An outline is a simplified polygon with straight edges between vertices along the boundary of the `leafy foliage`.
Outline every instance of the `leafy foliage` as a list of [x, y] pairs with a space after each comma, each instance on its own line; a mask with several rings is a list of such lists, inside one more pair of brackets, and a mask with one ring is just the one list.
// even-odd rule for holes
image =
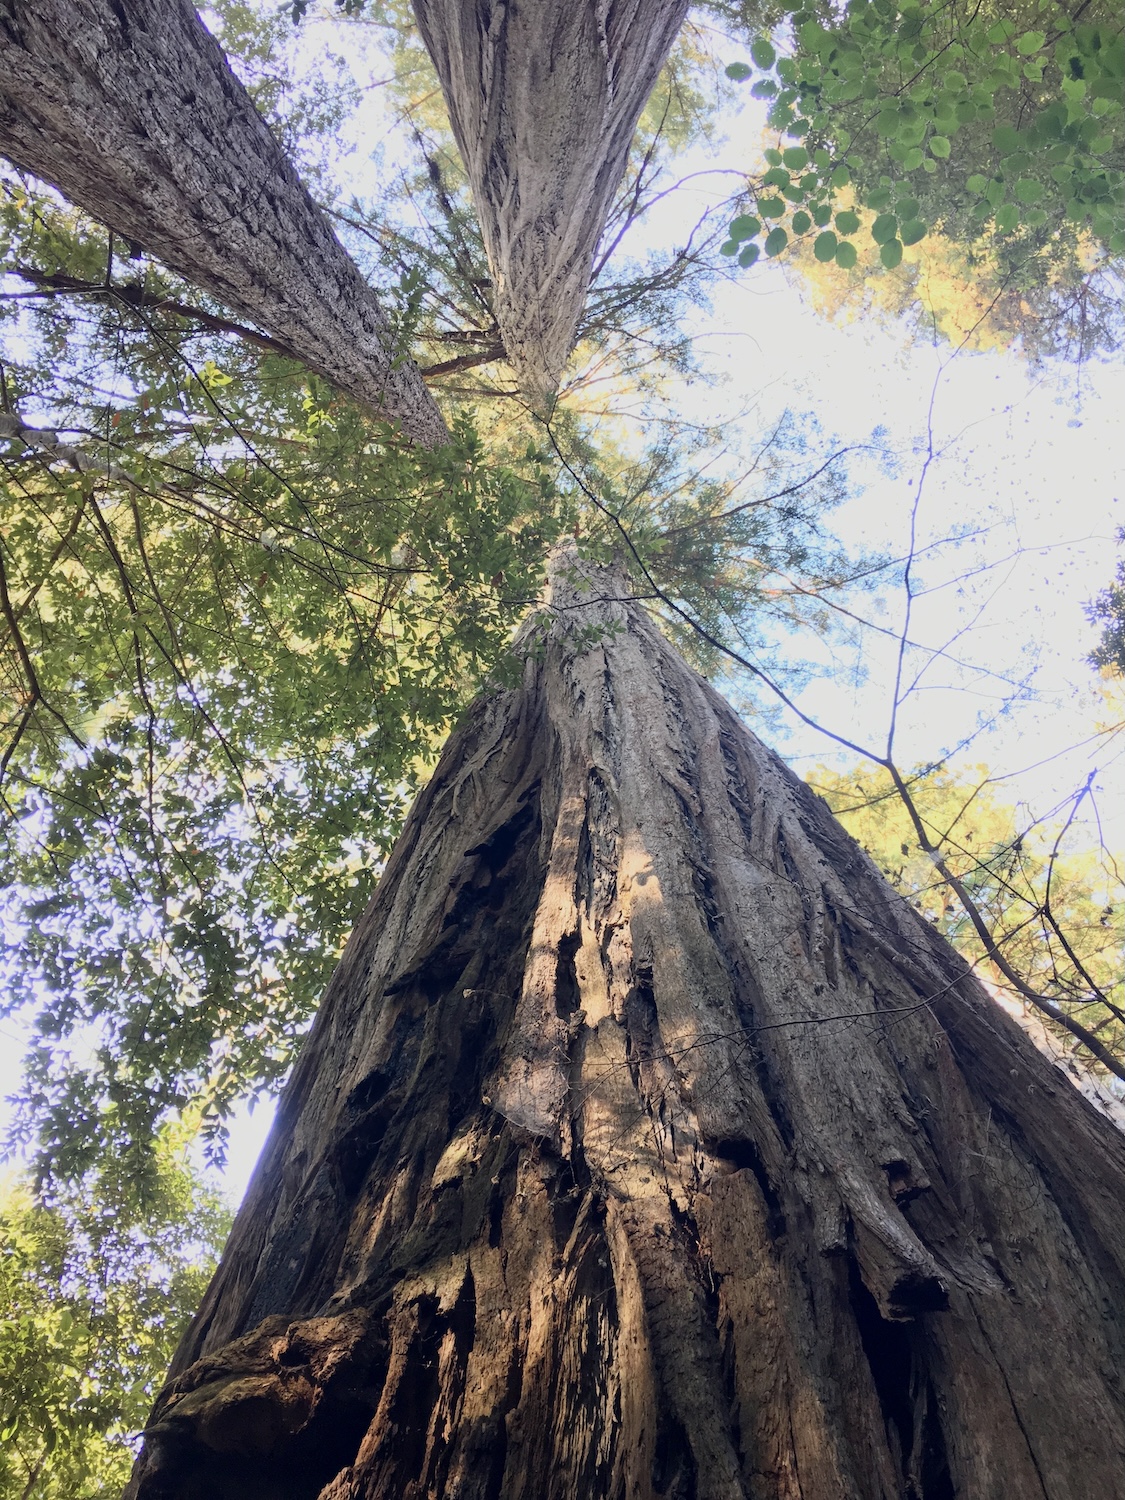
[[[894, 272], [907, 249], [935, 232], [994, 258], [997, 293], [1012, 284], [1032, 293], [1053, 287], [1061, 304], [1084, 289], [1087, 301], [1115, 295], [1093, 273], [1125, 251], [1122, 88], [1125, 77], [1125, 41], [1118, 12], [1105, 4], [1083, 5], [1075, 19], [1055, 0], [1008, 7], [859, 0], [843, 9], [812, 4], [793, 11], [787, 25], [751, 43], [752, 63], [734, 63], [727, 71], [770, 104], [768, 119], [778, 138], [765, 152], [766, 168], [754, 181], [754, 211], [733, 219], [722, 252], [744, 267], [806, 240], [816, 260], [850, 270], [865, 258], [861, 247], [870, 239], [881, 267]], [[1081, 353], [1109, 343], [1108, 309], [1092, 308], [1078, 346]]]
[[143, 1223], [122, 1208], [137, 1201], [134, 1183], [83, 1182], [42, 1202], [23, 1184], [12, 1180], [0, 1196], [0, 1500], [116, 1500], [134, 1460], [132, 1447], [184, 1326], [204, 1290], [228, 1226], [229, 1215], [200, 1185], [167, 1135], [159, 1144], [143, 1207]]
[[[1093, 664], [1125, 676], [1125, 560], [1117, 564], [1115, 579], [1093, 602], [1089, 610], [1091, 621], [1102, 628], [1101, 640], [1090, 658]], [[1125, 542], [1125, 530], [1118, 533], [1118, 542]]]
[[[511, 627], [534, 594], [545, 549], [564, 518], [542, 464], [483, 445], [467, 414], [456, 419], [454, 444], [439, 453], [414, 452], [276, 354], [208, 326], [208, 312], [155, 265], [119, 264], [106, 234], [12, 177], [2, 206], [12, 262], [28, 291], [10, 298], [1, 474], [6, 520], [0, 588], [7, 627], [0, 667], [10, 708], [2, 732], [7, 1004], [37, 1007], [30, 1104], [56, 1169], [81, 1172], [116, 1132], [145, 1148], [157, 1119], [203, 1093], [219, 1121], [231, 1096], [280, 1075], [436, 743], [485, 675], [502, 665]], [[81, 1062], [59, 1041], [81, 1033]]]
[[1110, 350], [1118, 338], [1120, 308], [1109, 272], [1077, 269], [1083, 278], [1074, 282], [1075, 267], [1042, 257], [1024, 269], [1035, 272], [1035, 284], [1006, 275], [995, 239], [986, 236], [968, 244], [939, 232], [904, 250], [902, 262], [891, 271], [881, 265], [878, 246], [867, 236], [856, 239], [856, 264], [847, 271], [834, 261], [817, 263], [806, 240], [794, 244], [785, 265], [818, 312], [842, 323], [872, 318], [901, 320], [906, 339], [938, 336], [957, 348], [975, 351], [1016, 348], [1034, 361], [1056, 356], [1081, 359], [1094, 349]]

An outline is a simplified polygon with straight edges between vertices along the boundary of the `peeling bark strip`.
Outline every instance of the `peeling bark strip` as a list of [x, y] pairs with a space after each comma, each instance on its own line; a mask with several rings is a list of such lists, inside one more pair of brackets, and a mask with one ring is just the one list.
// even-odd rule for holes
[[143, 1500], [762, 1500], [1093, 1500], [1122, 1494], [1125, 1441], [1120, 1379], [1125, 1360], [1125, 1143], [985, 994], [957, 955], [899, 898], [825, 808], [670, 649], [612, 571], [558, 559], [548, 605], [529, 629], [523, 688], [479, 700], [450, 742], [350, 943], [301, 1058], [220, 1268], [157, 1405], [130, 1494]]
[[393, 331], [373, 292], [334, 235], [188, 0], [0, 0], [0, 154], [60, 189], [73, 202], [287, 345], [304, 363], [424, 445], [437, 446], [449, 439], [443, 420], [411, 359], [393, 347]]
[[520, 389], [536, 408], [547, 404], [557, 389], [588, 291], [593, 256], [622, 177], [635, 127], [687, 12], [685, 0], [413, 0], [416, 17], [440, 79], [454, 132], [470, 180], [493, 277], [493, 308]]

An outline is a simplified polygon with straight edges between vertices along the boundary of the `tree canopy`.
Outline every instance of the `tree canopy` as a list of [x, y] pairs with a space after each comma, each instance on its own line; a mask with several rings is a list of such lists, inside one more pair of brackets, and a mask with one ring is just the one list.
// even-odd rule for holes
[[[1118, 563], [1114, 580], [1090, 605], [1091, 618], [1102, 630], [1101, 638], [1092, 658], [1094, 664], [1120, 676], [1125, 676], [1125, 560]], [[1117, 534], [1119, 543], [1125, 541], [1125, 532]]]
[[[7, 701], [1, 738], [6, 1007], [33, 1018], [20, 1132], [62, 1197], [11, 1200], [13, 1306], [24, 1307], [65, 1260], [80, 1308], [52, 1303], [28, 1334], [52, 1411], [70, 1402], [70, 1375], [46, 1369], [73, 1329], [91, 1337], [81, 1266], [107, 1263], [88, 1216], [154, 1202], [150, 1248], [168, 1329], [142, 1322], [154, 1299], [143, 1255], [113, 1275], [134, 1292], [141, 1327], [118, 1310], [98, 1335], [157, 1365], [195, 1283], [186, 1256], [214, 1250], [218, 1218], [184, 1183], [159, 1207], [168, 1172], [160, 1130], [187, 1110], [220, 1154], [223, 1122], [238, 1099], [272, 1089], [288, 1070], [329, 973], [441, 741], [483, 683], [509, 680], [511, 633], [538, 593], [548, 548], [569, 533], [594, 557], [623, 556], [649, 609], [697, 666], [740, 687], [777, 624], [826, 631], [825, 593], [890, 565], [835, 538], [830, 514], [848, 492], [850, 453], [801, 413], [769, 432], [714, 432], [678, 417], [668, 393], [699, 370], [682, 320], [724, 274], [786, 252], [862, 290], [931, 254], [986, 287], [1025, 340], [1042, 305], [1041, 355], [1106, 350], [1118, 333], [1121, 23], [1103, 6], [1073, 19], [1052, 2], [1026, 12], [881, 4], [777, 12], [713, 4], [733, 32], [707, 44], [689, 27], [658, 80], [621, 162], [557, 406], [532, 411], [510, 366], [493, 265], [432, 63], [402, 5], [343, 6], [392, 72], [385, 85], [406, 125], [379, 183], [343, 190], [328, 160], [352, 98], [346, 81], [294, 77], [288, 16], [228, 2], [207, 13], [275, 138], [298, 151], [309, 193], [271, 144], [268, 154], [318, 254], [369, 313], [382, 397], [373, 401], [353, 358], [313, 352], [309, 324], [230, 284], [221, 253], [205, 274], [145, 224], [104, 223], [17, 164], [0, 179], [3, 262], [0, 387], [2, 677]], [[1034, 844], [1010, 812], [938, 772], [904, 777], [922, 824], [892, 801], [887, 769], [814, 779], [839, 810], [860, 783], [856, 831], [903, 890], [979, 962], [981, 930], [937, 881], [926, 827], [1020, 978], [1120, 1058], [1120, 908], [1069, 849]], [[669, 186], [660, 173], [711, 130], [717, 102], [742, 79], [771, 109], [766, 154], [724, 239], [731, 204], [721, 197], [666, 250], [646, 245], [643, 218]], [[65, 1492], [80, 1444], [137, 1418], [147, 1384], [111, 1419], [104, 1403], [75, 1423], [34, 1496]], [[959, 845], [965, 798], [986, 826]], [[1121, 617], [1112, 590], [1095, 607], [1106, 621]], [[721, 67], [749, 35], [749, 64]]]
[[907, 255], [919, 270], [952, 243], [965, 259], [963, 280], [984, 278], [989, 297], [1034, 351], [1084, 355], [1113, 347], [1120, 335], [1120, 258], [1125, 249], [1125, 136], [1121, 89], [1125, 76], [1125, 40], [1117, 7], [1094, 3], [1071, 9], [1052, 0], [1014, 6], [864, 2], [843, 7], [806, 5], [775, 18], [750, 44], [750, 61], [732, 61], [728, 71], [769, 104], [770, 140], [762, 169], [754, 174], [750, 210], [733, 219], [723, 251], [745, 268], [792, 245], [844, 273], [877, 264], [894, 273]]
[[133, 1462], [133, 1436], [141, 1426], [184, 1326], [200, 1299], [229, 1226], [230, 1213], [197, 1180], [172, 1134], [166, 1130], [159, 1139], [142, 1216], [126, 1211], [134, 1192], [106, 1179], [72, 1183], [37, 1201], [30, 1185], [10, 1175], [0, 1192], [0, 1494], [6, 1500], [110, 1500], [121, 1492]]

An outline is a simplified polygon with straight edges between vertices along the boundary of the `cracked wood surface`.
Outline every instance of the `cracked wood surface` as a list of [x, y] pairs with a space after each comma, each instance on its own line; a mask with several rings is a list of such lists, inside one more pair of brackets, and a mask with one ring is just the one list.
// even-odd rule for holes
[[0, 0], [0, 154], [59, 189], [72, 202], [286, 345], [301, 361], [424, 446], [437, 446], [449, 439], [445, 424], [410, 355], [395, 347], [394, 331], [376, 296], [333, 233], [189, 0]]
[[1123, 1369], [1125, 1142], [987, 996], [961, 959], [895, 894], [824, 806], [661, 639], [617, 572], [558, 557], [547, 603], [526, 630], [523, 686], [479, 700], [453, 736], [351, 941], [300, 1059], [222, 1263], [159, 1399], [129, 1494], [139, 1500], [556, 1500], [1013, 1500], [1091, 1500], [1120, 1493], [1125, 1464]]
[[593, 257], [623, 175], [636, 125], [687, 12], [687, 0], [422, 0], [412, 0], [419, 27], [440, 79], [451, 123], [470, 182], [493, 278], [492, 306], [517, 383], [534, 409], [550, 404], [572, 348], [589, 287]]

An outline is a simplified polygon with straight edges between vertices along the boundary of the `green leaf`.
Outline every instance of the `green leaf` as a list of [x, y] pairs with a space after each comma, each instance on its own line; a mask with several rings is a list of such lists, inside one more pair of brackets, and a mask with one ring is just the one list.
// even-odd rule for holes
[[1029, 31], [1020, 36], [1016, 44], [1017, 51], [1023, 56], [1028, 57], [1041, 50], [1046, 40], [1044, 32], [1038, 31]]
[[818, 262], [826, 263], [835, 260], [839, 243], [836, 234], [829, 229], [820, 234], [814, 242], [814, 255]]
[[736, 62], [727, 66], [725, 70], [726, 76], [732, 80], [741, 82], [752, 75], [752, 69], [744, 63]]
[[792, 170], [802, 170], [810, 160], [808, 151], [802, 147], [789, 147], [782, 152], [783, 165]]
[[927, 234], [927, 226], [924, 221], [914, 218], [904, 223], [900, 232], [900, 237], [904, 246], [910, 246], [920, 241]]
[[752, 266], [760, 256], [760, 248], [756, 243], [752, 243], [743, 248], [738, 257], [738, 264], [745, 268]]
[[880, 214], [872, 223], [870, 231], [872, 237], [876, 244], [883, 245], [894, 239], [898, 231], [898, 218], [892, 214]]
[[995, 222], [998, 229], [1003, 232], [1009, 232], [1017, 226], [1019, 221], [1019, 212], [1017, 206], [1011, 203], [1004, 203], [995, 212]]
[[737, 254], [740, 246], [736, 240], [729, 240], [721, 244], [719, 254], [726, 256], [733, 256]]
[[967, 180], [966, 187], [970, 192], [979, 196], [983, 195], [987, 189], [988, 185], [988, 179], [981, 174], [977, 173], [969, 176]]
[[769, 78], [763, 78], [754, 83], [751, 90], [752, 97], [759, 99], [770, 99], [776, 97], [778, 90], [777, 82]]
[[744, 214], [736, 217], [730, 224], [728, 230], [731, 239], [735, 241], [750, 239], [757, 235], [761, 229], [761, 224], [759, 219], [751, 215]]
[[838, 244], [835, 254], [835, 260], [837, 265], [846, 270], [852, 269], [856, 266], [858, 258], [856, 247], [850, 241], [842, 241]]
[[1032, 178], [1021, 178], [1014, 184], [1013, 193], [1019, 202], [1026, 204], [1037, 203], [1043, 194], [1043, 187], [1040, 182]]
[[1005, 125], [998, 126], [993, 135], [993, 144], [1003, 154], [1008, 154], [1018, 149], [1020, 142], [1020, 134], [1012, 125]]
[[874, 123], [876, 132], [881, 136], [889, 138], [897, 135], [899, 127], [899, 118], [898, 111], [892, 106], [885, 106], [880, 112]]
[[848, 186], [851, 181], [851, 175], [846, 164], [841, 162], [833, 170], [830, 179], [830, 185], [834, 188], [838, 189]]
[[804, 211], [799, 211], [793, 215], [791, 223], [793, 232], [797, 235], [803, 235], [808, 232], [812, 225], [812, 220], [809, 214]]
[[929, 149], [933, 157], [945, 160], [951, 155], [951, 144], [948, 138], [942, 135], [933, 135], [928, 142]]
[[838, 231], [844, 236], [856, 233], [860, 227], [860, 219], [857, 213], [851, 210], [843, 210], [835, 216], [835, 224]]
[[914, 170], [923, 165], [925, 159], [923, 151], [917, 147], [913, 147], [905, 153], [902, 160], [902, 164], [905, 170], [909, 172]]
[[1024, 175], [1031, 165], [1031, 155], [1026, 151], [1018, 151], [1003, 159], [1001, 163], [1002, 172], [1006, 180]]
[[902, 243], [897, 239], [892, 239], [880, 246], [880, 259], [884, 267], [888, 269], [894, 269], [901, 263], [903, 252]]
[[764, 152], [764, 158], [767, 164], [772, 167], [779, 167], [782, 163], [782, 152], [774, 148], [767, 148]]
[[776, 50], [767, 37], [758, 37], [752, 44], [750, 50], [751, 56], [756, 65], [763, 70], [767, 70], [774, 66], [776, 58]]
[[779, 226], [774, 228], [766, 238], [764, 247], [767, 257], [775, 257], [783, 251], [788, 244], [789, 237], [786, 231]]
[[993, 24], [986, 33], [987, 40], [994, 45], [1001, 45], [1008, 41], [1015, 33], [1015, 24], [1009, 20], [1001, 20]]

